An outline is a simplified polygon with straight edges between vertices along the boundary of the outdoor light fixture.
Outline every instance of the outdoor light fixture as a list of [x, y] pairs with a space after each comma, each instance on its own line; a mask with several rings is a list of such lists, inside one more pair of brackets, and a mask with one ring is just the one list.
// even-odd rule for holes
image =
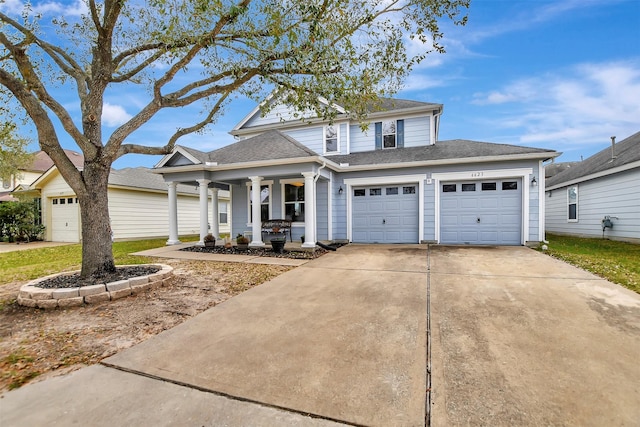
[[340, 186], [338, 192], [339, 195], [342, 195], [344, 190], [343, 190], [342, 186]]
[[531, 181], [531, 186], [536, 187], [537, 185], [537, 181], [535, 177], [534, 175]]

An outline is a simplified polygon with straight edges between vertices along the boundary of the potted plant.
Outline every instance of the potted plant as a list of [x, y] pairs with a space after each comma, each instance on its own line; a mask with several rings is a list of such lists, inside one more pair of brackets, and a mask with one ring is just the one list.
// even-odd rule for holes
[[215, 245], [215, 237], [210, 233], [209, 232], [203, 239], [205, 247], [210, 248], [214, 247]]
[[270, 240], [270, 242], [274, 253], [282, 254], [284, 250], [284, 247], [286, 242], [286, 238], [284, 237], [275, 237]]
[[305, 237], [303, 234], [301, 237], [301, 242], [303, 245], [305, 241]]
[[238, 249], [244, 250], [248, 249], [249, 239], [243, 235], [239, 233], [236, 238], [236, 241]]

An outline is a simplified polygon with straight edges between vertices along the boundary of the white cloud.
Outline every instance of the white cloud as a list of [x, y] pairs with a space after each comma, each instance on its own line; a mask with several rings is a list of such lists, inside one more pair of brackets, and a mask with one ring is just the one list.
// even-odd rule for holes
[[502, 116], [494, 122], [497, 126], [507, 129], [521, 129], [520, 142], [525, 144], [536, 143], [559, 143], [567, 145], [596, 143], [606, 141], [611, 134], [630, 135], [640, 129], [640, 59], [632, 61], [582, 64], [553, 74], [524, 79], [509, 83], [502, 88], [491, 92], [474, 94], [472, 104], [501, 106]]
[[[29, 5], [34, 14], [49, 15], [78, 16], [86, 13], [88, 9], [85, 3], [81, 0], [75, 0], [70, 3], [53, 1], [33, 2]], [[26, 3], [20, 0], [6, 0], [0, 3], [0, 10], [6, 13], [13, 15], [21, 14], [25, 7]]]
[[103, 108], [102, 119], [104, 124], [108, 126], [113, 127], [120, 125], [131, 119], [132, 116], [126, 112], [124, 108], [118, 105], [113, 105], [108, 103], [104, 103]]

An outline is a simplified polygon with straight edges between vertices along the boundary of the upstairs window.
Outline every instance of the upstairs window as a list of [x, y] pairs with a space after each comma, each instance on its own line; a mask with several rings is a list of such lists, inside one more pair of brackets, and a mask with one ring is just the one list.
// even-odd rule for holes
[[572, 186], [567, 189], [568, 214], [568, 221], [573, 222], [577, 222], [578, 220], [577, 216], [578, 194], [578, 186]]
[[388, 121], [382, 122], [382, 130], [383, 148], [385, 149], [392, 148], [396, 148], [396, 120], [392, 121]]
[[400, 148], [404, 146], [404, 120], [387, 120], [389, 121], [377, 122], [375, 124], [375, 149], [389, 149]]
[[334, 125], [329, 125], [324, 128], [324, 141], [325, 145], [324, 148], [324, 152], [328, 154], [331, 153], [338, 153], [339, 151], [338, 140], [339, 142], [339, 130], [338, 126]]

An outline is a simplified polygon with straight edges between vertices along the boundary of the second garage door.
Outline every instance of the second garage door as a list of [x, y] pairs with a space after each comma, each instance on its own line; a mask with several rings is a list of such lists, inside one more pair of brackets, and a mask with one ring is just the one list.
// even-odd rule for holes
[[440, 187], [440, 242], [447, 244], [505, 245], [522, 245], [522, 200], [521, 179], [503, 179], [499, 180], [468, 182], [441, 182]]
[[401, 185], [357, 187], [353, 188], [352, 199], [352, 230], [352, 241], [358, 243], [418, 243], [419, 235], [419, 229], [418, 225], [419, 209], [418, 186], [414, 184], [399, 184]]
[[80, 242], [79, 229], [79, 206], [75, 197], [61, 197], [51, 199], [51, 240], [55, 242]]

